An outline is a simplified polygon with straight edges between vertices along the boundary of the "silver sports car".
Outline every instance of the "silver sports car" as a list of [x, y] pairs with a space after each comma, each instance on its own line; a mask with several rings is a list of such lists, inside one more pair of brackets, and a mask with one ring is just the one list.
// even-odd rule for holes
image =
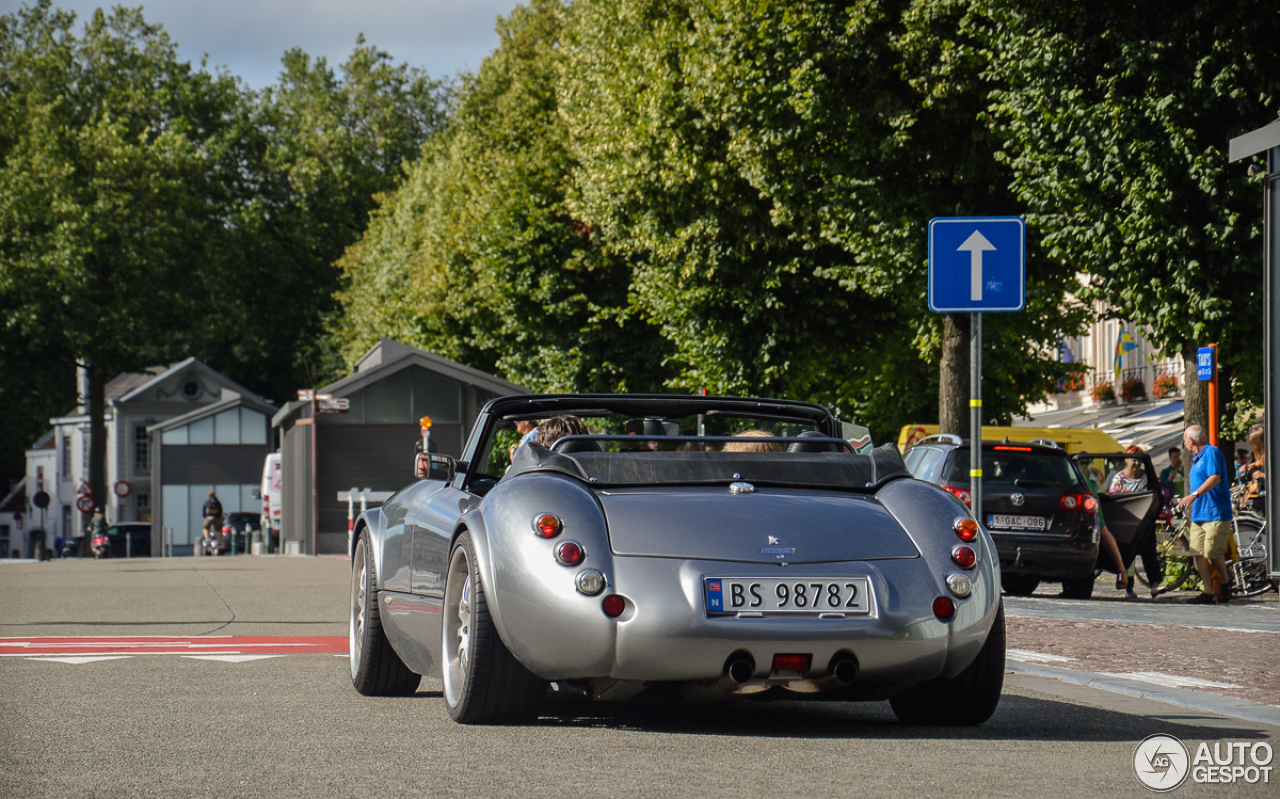
[[[855, 453], [852, 428], [819, 405], [784, 400], [648, 395], [545, 395], [496, 398], [484, 407], [460, 461], [431, 453], [426, 476], [357, 518], [352, 535], [350, 662], [354, 688], [366, 696], [414, 693], [423, 675], [441, 678], [448, 712], [461, 723], [509, 723], [536, 717], [550, 691], [608, 701], [677, 694], [689, 700], [764, 698], [889, 702], [901, 721], [918, 724], [978, 724], [991, 717], [1001, 696], [1006, 645], [998, 562], [993, 542], [957, 499], [935, 485], [912, 478], [892, 446]], [[535, 437], [516, 430], [546, 419]]]

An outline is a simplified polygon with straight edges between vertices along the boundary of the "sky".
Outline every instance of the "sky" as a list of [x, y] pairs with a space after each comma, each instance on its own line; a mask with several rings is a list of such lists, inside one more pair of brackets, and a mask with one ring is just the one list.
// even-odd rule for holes
[[[334, 68], [346, 60], [355, 46], [357, 35], [363, 33], [368, 43], [391, 54], [394, 63], [404, 62], [425, 69], [432, 78], [445, 78], [463, 70], [475, 71], [483, 59], [499, 45], [494, 28], [496, 17], [510, 13], [518, 0], [149, 0], [118, 3], [128, 6], [142, 5], [147, 22], [161, 24], [178, 46], [181, 59], [197, 64], [207, 52], [211, 69], [222, 65], [257, 90], [275, 82], [280, 70], [280, 60], [286, 50], [298, 46], [312, 56], [324, 56]], [[97, 7], [113, 5], [99, 0], [53, 0], [56, 7], [75, 12], [82, 23]], [[9, 14], [23, 6], [22, 0], [0, 0], [0, 13]]]

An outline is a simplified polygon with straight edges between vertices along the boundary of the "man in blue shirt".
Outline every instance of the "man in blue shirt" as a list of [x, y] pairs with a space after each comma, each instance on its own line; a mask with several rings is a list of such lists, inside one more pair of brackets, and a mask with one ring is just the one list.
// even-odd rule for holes
[[[1230, 599], [1230, 576], [1226, 566], [1225, 557], [1232, 532], [1232, 509], [1229, 490], [1230, 474], [1225, 458], [1218, 448], [1209, 444], [1203, 428], [1194, 424], [1184, 431], [1183, 444], [1194, 455], [1187, 481], [1188, 494], [1179, 501], [1179, 507], [1184, 510], [1190, 505], [1190, 548], [1196, 556], [1195, 564], [1205, 590], [1188, 602], [1192, 604], [1226, 604]], [[1216, 596], [1210, 591], [1215, 573], [1220, 580]]]

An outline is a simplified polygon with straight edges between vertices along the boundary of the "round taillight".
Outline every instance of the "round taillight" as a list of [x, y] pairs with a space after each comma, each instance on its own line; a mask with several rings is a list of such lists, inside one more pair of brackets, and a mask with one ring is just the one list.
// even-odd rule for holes
[[965, 575], [960, 573], [955, 573], [950, 575], [945, 579], [949, 590], [957, 597], [962, 598], [968, 597], [972, 593], [973, 587], [971, 580]]
[[571, 541], [566, 541], [561, 543], [556, 547], [555, 554], [558, 561], [563, 564], [569, 566], [574, 566], [582, 562], [584, 558], [584, 552], [582, 548], [578, 543]]
[[977, 555], [974, 549], [965, 545], [957, 545], [951, 552], [952, 560], [959, 566], [964, 569], [972, 569], [976, 563]]
[[978, 533], [978, 524], [974, 519], [966, 517], [958, 517], [954, 523], [954, 531], [959, 538], [966, 543], [974, 541], [977, 537]]
[[1065, 495], [1060, 501], [1060, 507], [1068, 511], [1075, 510], [1079, 504], [1076, 495]]
[[1085, 511], [1089, 513], [1095, 513], [1097, 510], [1097, 500], [1092, 496], [1086, 496], [1083, 505]]
[[932, 602], [932, 609], [935, 615], [939, 620], [946, 621], [950, 620], [953, 616], [955, 611], [955, 603], [950, 599], [943, 596], [939, 596]]
[[605, 615], [611, 618], [615, 618], [619, 616], [624, 612], [626, 605], [625, 601], [621, 596], [615, 595], [611, 595], [604, 598], [602, 602], [602, 607]]
[[559, 534], [563, 529], [563, 525], [560, 519], [552, 514], [547, 513], [536, 516], [533, 521], [533, 526], [536, 533], [543, 538], [552, 538]]

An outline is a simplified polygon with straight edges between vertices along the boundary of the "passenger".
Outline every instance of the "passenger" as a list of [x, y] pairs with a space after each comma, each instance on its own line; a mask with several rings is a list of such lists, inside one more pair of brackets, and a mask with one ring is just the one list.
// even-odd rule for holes
[[[1134, 558], [1141, 556], [1150, 588], [1151, 597], [1155, 598], [1160, 592], [1158, 588], [1163, 581], [1164, 574], [1159, 559], [1154, 527], [1137, 543], [1134, 553]], [[1125, 467], [1112, 478], [1108, 493], [1115, 494], [1140, 492], [1150, 489], [1140, 460], [1131, 458], [1125, 460]], [[1137, 599], [1134, 587], [1135, 576], [1128, 575], [1126, 569], [1126, 579], [1125, 594], [1128, 599]], [[1140, 454], [1144, 451], [1140, 446], [1132, 445], [1124, 450], [1129, 454]], [[1161, 493], [1162, 502], [1165, 496]], [[1161, 491], [1168, 490], [1161, 487]]]
[[1185, 471], [1183, 467], [1180, 447], [1171, 447], [1168, 451], [1170, 465], [1160, 472], [1159, 479], [1173, 494], [1179, 495], [1184, 492]]
[[[1141, 460], [1130, 458], [1125, 460], [1125, 466], [1113, 476], [1109, 484], [1107, 492], [1112, 494], [1137, 492], [1146, 489], [1147, 484]], [[1123, 451], [1128, 454], [1141, 454], [1143, 451], [1141, 447], [1136, 445], [1131, 445]]]
[[1085, 474], [1086, 483], [1094, 495], [1094, 499], [1097, 504], [1097, 518], [1099, 529], [1099, 544], [1101, 552], [1111, 559], [1117, 574], [1115, 588], [1128, 591], [1128, 580], [1127, 571], [1115, 537], [1106, 524], [1102, 510], [1101, 502], [1097, 495], [1101, 478], [1101, 471], [1091, 463]]
[[516, 430], [522, 437], [519, 443], [511, 445], [509, 449], [509, 459], [514, 460], [516, 451], [522, 446], [534, 440], [538, 432], [538, 422], [535, 420], [518, 420], [514, 423]]
[[[775, 441], [733, 441], [725, 444], [722, 451], [727, 452], [783, 452], [782, 446]], [[751, 439], [772, 438], [771, 434], [762, 430], [751, 430], [735, 434], [735, 438], [747, 438]]]
[[534, 443], [549, 449], [560, 439], [569, 435], [588, 435], [589, 432], [584, 423], [577, 417], [573, 415], [562, 415], [553, 417], [544, 421], [538, 428]]

